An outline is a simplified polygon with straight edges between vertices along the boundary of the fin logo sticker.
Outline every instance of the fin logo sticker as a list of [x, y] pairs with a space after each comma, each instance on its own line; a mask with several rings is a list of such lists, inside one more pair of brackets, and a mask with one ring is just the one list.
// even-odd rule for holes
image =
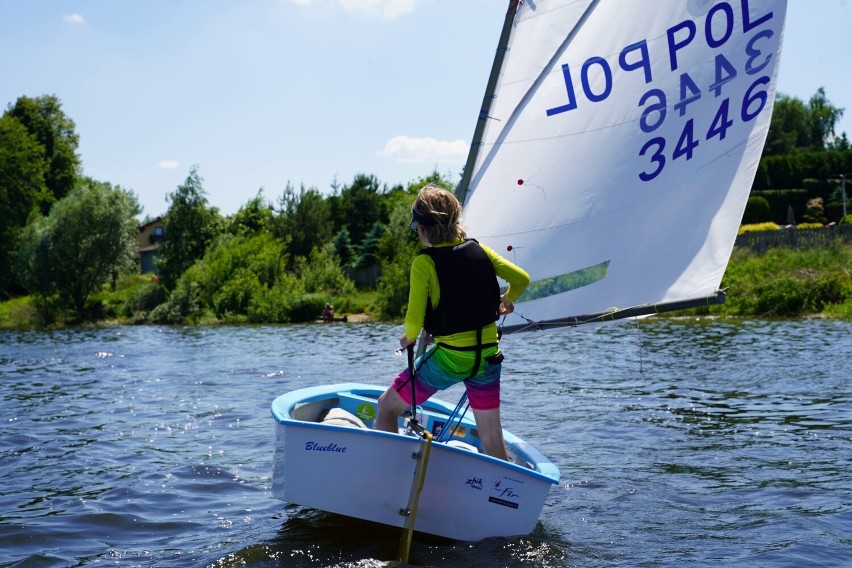
[[522, 497], [524, 482], [514, 478], [506, 476], [502, 476], [495, 480], [492, 487], [491, 494], [488, 499], [489, 502], [515, 509], [519, 509], [519, 502]]
[[362, 403], [357, 407], [355, 411], [355, 415], [364, 422], [367, 423], [371, 421], [375, 418], [376, 409], [372, 404], [368, 403]]

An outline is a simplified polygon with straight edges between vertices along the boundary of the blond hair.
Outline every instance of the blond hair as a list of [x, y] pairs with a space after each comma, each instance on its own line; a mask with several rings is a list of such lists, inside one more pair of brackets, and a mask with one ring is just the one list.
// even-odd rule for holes
[[419, 226], [423, 231], [427, 241], [432, 245], [466, 239], [466, 232], [461, 225], [462, 219], [462, 207], [456, 197], [450, 192], [434, 184], [428, 184], [420, 190], [412, 206], [412, 213], [417, 217], [425, 218], [428, 222], [419, 222]]

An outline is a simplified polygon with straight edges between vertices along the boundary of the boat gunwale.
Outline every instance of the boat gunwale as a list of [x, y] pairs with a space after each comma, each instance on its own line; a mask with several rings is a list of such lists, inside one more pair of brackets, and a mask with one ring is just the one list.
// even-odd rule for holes
[[[300, 420], [292, 418], [291, 414], [298, 404], [307, 404], [342, 395], [378, 395], [384, 391], [378, 387], [359, 383], [342, 383], [338, 384], [308, 387], [288, 392], [275, 398], [271, 406], [271, 412], [277, 423], [284, 427], [293, 427], [330, 430], [365, 436], [380, 436], [419, 442], [419, 438], [394, 433]], [[440, 451], [454, 452], [477, 459], [496, 462], [500, 465], [526, 475], [539, 478], [553, 484], [559, 483], [561, 474], [556, 466], [551, 461], [532, 445], [504, 429], [504, 437], [507, 444], [525, 457], [534, 469], [525, 467], [490, 456], [441, 443], [434, 444], [433, 449], [440, 447]], [[430, 399], [427, 404], [451, 414], [454, 407], [439, 399]], [[465, 420], [465, 423], [476, 424], [472, 421]]]

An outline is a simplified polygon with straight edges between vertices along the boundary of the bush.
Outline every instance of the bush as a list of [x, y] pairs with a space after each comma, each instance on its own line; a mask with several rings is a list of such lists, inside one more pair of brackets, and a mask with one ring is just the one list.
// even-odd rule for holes
[[128, 300], [124, 304], [121, 311], [122, 315], [127, 316], [134, 314], [148, 313], [164, 302], [166, 301], [166, 293], [164, 288], [157, 283], [152, 282], [148, 282], [137, 288]]
[[305, 291], [309, 293], [336, 295], [348, 295], [354, 293], [355, 288], [354, 284], [344, 273], [336, 255], [330, 247], [321, 251], [313, 250], [308, 260], [302, 258], [298, 263], [298, 271], [301, 277]]
[[327, 302], [326, 298], [317, 294], [305, 294], [293, 302], [289, 311], [289, 320], [294, 323], [313, 321], [320, 315]]
[[289, 275], [282, 275], [272, 288], [264, 288], [252, 296], [247, 309], [247, 320], [252, 323], [286, 323], [290, 321], [291, 306], [304, 293], [301, 284], [296, 277]]
[[408, 300], [410, 279], [410, 262], [398, 261], [384, 265], [377, 287], [379, 293], [377, 301], [377, 307], [380, 317], [384, 319], [397, 321], [404, 318]]
[[183, 323], [189, 321], [196, 321], [200, 319], [204, 312], [201, 300], [201, 288], [198, 282], [199, 267], [197, 264], [190, 267], [179, 279], [174, 290], [169, 295], [166, 301], [155, 308], [149, 315], [149, 319], [152, 323], [169, 324]]
[[709, 309], [709, 313], [720, 315], [753, 316], [761, 317], [772, 316], [790, 317], [822, 312], [842, 318], [852, 303], [852, 272], [847, 267], [852, 265], [852, 246], [840, 246], [827, 248], [806, 249], [795, 251], [787, 249], [771, 249], [761, 256], [746, 249], [735, 250], [720, 286], [729, 290], [726, 303]]
[[754, 289], [758, 299], [755, 305], [756, 315], [771, 316], [793, 316], [800, 313], [805, 304], [804, 295], [805, 288], [803, 283], [791, 277], [783, 277], [757, 285]]
[[738, 235], [740, 235], [751, 232], [777, 231], [781, 228], [778, 224], [771, 222], [764, 222], [766, 223], [751, 224], [747, 224], [741, 225], [738, 231]]
[[805, 214], [802, 217], [804, 222], [809, 223], [815, 223], [824, 224], [828, 221], [825, 216], [824, 201], [821, 197], [815, 197], [808, 200]]
[[763, 197], [757, 196], [748, 197], [747, 203], [743, 217], [742, 224], [754, 224], [767, 222], [771, 221], [771, 215], [769, 201]]
[[217, 317], [236, 314], [246, 314], [252, 297], [264, 288], [258, 281], [257, 275], [245, 269], [240, 269], [230, 276], [213, 295], [212, 300], [213, 311]]
[[840, 202], [834, 201], [829, 203], [825, 207], [825, 214], [829, 222], [839, 222], [842, 216], [843, 210], [843, 204]]

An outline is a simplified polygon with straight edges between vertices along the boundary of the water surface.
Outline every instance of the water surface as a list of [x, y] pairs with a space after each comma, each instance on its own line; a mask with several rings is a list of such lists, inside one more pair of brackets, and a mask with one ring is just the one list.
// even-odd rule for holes
[[[473, 545], [415, 536], [410, 563], [420, 566], [848, 566], [852, 553], [852, 324], [810, 320], [790, 322], [659, 321], [504, 338], [503, 426], [533, 443], [559, 466], [563, 480], [550, 491], [535, 532], [523, 538], [487, 540]], [[393, 354], [401, 328], [383, 324], [332, 324], [324, 325], [202, 328], [134, 327], [46, 332], [0, 332], [0, 566], [71, 566], [101, 564], [128, 566], [384, 566], [398, 554], [399, 530], [283, 504], [270, 495], [274, 425], [269, 409], [272, 398], [288, 390], [321, 383], [357, 381], [386, 386], [405, 361]], [[460, 391], [452, 389], [441, 397], [454, 403]]]

